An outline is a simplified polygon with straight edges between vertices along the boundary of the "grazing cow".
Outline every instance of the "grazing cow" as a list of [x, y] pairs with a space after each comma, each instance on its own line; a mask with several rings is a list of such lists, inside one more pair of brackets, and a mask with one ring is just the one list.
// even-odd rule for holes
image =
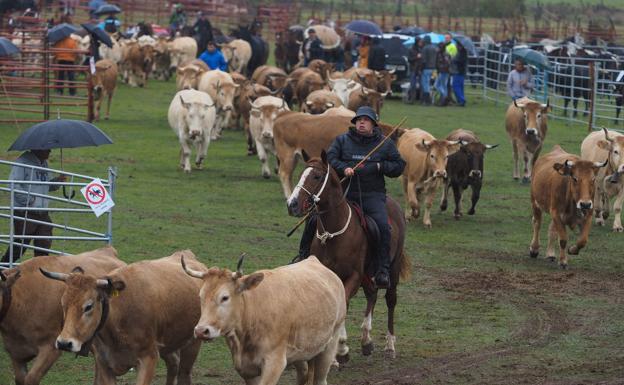
[[167, 81], [171, 78], [172, 74], [171, 67], [171, 59], [169, 51], [169, 47], [166, 38], [159, 38], [156, 43], [154, 47], [155, 54], [154, 59], [154, 67], [152, 72], [155, 79]]
[[261, 96], [251, 103], [251, 108], [249, 122], [249, 130], [256, 146], [258, 157], [262, 164], [262, 174], [264, 178], [269, 178], [271, 173], [268, 164], [268, 153], [276, 154], [273, 138], [273, 125], [278, 114], [282, 111], [288, 111], [289, 109], [287, 105], [283, 99], [272, 96]]
[[[238, 118], [243, 117], [243, 129], [246, 135], [248, 150], [248, 155], [253, 155], [257, 153], [256, 149], [255, 142], [249, 128], [251, 104], [256, 98], [275, 94], [268, 88], [248, 80], [241, 85], [239, 94], [236, 99], [236, 108], [238, 111]], [[240, 128], [240, 122], [236, 125]]]
[[[61, 297], [65, 286], [44, 278], [39, 271], [40, 268], [68, 273], [77, 266], [92, 274], [102, 275], [125, 264], [117, 258], [117, 251], [111, 247], [106, 247], [72, 256], [42, 256], [25, 261], [18, 267], [0, 272], [0, 333], [3, 339], [3, 344], [12, 362], [16, 385], [38, 385], [43, 377], [62, 353], [54, 348], [54, 343], [63, 326], [63, 310], [61, 306]], [[34, 360], [30, 368], [27, 368], [28, 362]]]
[[78, 271], [69, 274], [41, 269], [47, 278], [65, 282], [66, 286], [61, 300], [64, 317], [63, 327], [55, 342], [57, 349], [74, 352], [87, 351], [92, 340], [96, 359], [95, 384], [116, 384], [116, 377], [124, 374], [132, 368], [136, 368], [137, 385], [150, 385], [154, 378], [159, 356], [165, 361], [167, 369], [166, 385], [190, 385], [192, 368], [200, 348], [200, 341], [193, 339], [193, 329], [199, 318], [201, 309], [198, 294], [201, 284], [188, 276], [180, 269], [181, 258], [194, 269], [201, 268], [192, 252], [185, 250], [161, 259], [141, 261], [114, 270], [105, 275]]
[[195, 143], [196, 151], [196, 158], [195, 163], [197, 168], [202, 169], [202, 163], [206, 156], [208, 147], [211, 139], [211, 133], [215, 120], [215, 105], [212, 99], [207, 93], [191, 89], [179, 91], [174, 97], [170, 105], [168, 113], [168, 121], [170, 126], [177, 135], [181, 145], [180, 158], [180, 166], [187, 173], [191, 172], [190, 160], [191, 150], [191, 146]]
[[480, 197], [480, 191], [482, 186], [483, 174], [483, 165], [484, 155], [487, 149], [492, 149], [499, 145], [490, 145], [481, 143], [479, 138], [471, 131], [460, 129], [456, 129], [445, 138], [449, 141], [461, 141], [461, 147], [458, 151], [449, 156], [446, 168], [447, 172], [447, 176], [442, 193], [441, 210], [445, 211], [447, 207], [448, 188], [452, 187], [454, 196], [455, 206], [454, 217], [458, 220], [462, 215], [461, 208], [462, 192], [471, 185], [472, 193], [471, 201], [472, 205], [467, 215], [474, 215], [476, 205]]
[[95, 112], [95, 119], [96, 121], [100, 119], [100, 109], [102, 101], [106, 94], [108, 99], [105, 119], [108, 120], [110, 115], [110, 110], [111, 102], [116, 86], [118, 71], [117, 65], [112, 61], [108, 59], [102, 59], [96, 63], [95, 67], [96, 71], [92, 79], [94, 100], [96, 101]]
[[314, 91], [307, 96], [305, 103], [302, 104], [302, 112], [313, 114], [320, 114], [326, 111], [327, 109], [342, 106], [343, 104], [338, 96], [331, 91], [323, 89]]
[[376, 71], [368, 69], [360, 68], [356, 68], [354, 67], [344, 72], [344, 78], [353, 80], [359, 83], [364, 87], [374, 90], [378, 89], [379, 78]]
[[426, 228], [431, 228], [430, 210], [435, 196], [436, 190], [443, 184], [443, 180], [447, 178], [447, 157], [458, 151], [460, 147], [460, 141], [437, 140], [434, 136], [423, 130], [416, 128], [405, 131], [398, 140], [398, 149], [402, 157], [407, 163], [402, 177], [402, 181], [406, 203], [405, 220], [419, 218], [421, 201], [426, 203], [423, 218], [423, 223]]
[[177, 72], [176, 81], [177, 90], [188, 89], [197, 89], [198, 85], [198, 81], [203, 73], [209, 71], [209, 68], [206, 63], [198, 59], [194, 59], [190, 61], [185, 63], [184, 63], [177, 67], [176, 72]]
[[506, 130], [512, 143], [514, 163], [513, 178], [519, 180], [519, 155], [523, 156], [524, 164], [524, 171], [523, 182], [527, 183], [530, 181], [532, 168], [540, 153], [547, 133], [547, 114], [550, 109], [549, 104], [542, 104], [525, 97], [514, 101], [510, 105], [507, 110], [505, 120]]
[[347, 105], [348, 109], [355, 111], [362, 106], [369, 106], [373, 108], [379, 116], [382, 107], [384, 98], [386, 97], [388, 93], [381, 93], [373, 89], [370, 89], [366, 87], [360, 87], [352, 91], [349, 96], [349, 101]]
[[319, 74], [315, 72], [309, 70], [300, 76], [296, 84], [295, 89], [295, 95], [300, 105], [301, 109], [308, 95], [313, 91], [323, 89], [325, 86], [325, 82]]
[[245, 73], [247, 65], [252, 55], [251, 45], [247, 41], [240, 39], [235, 39], [230, 42], [219, 45], [225, 58], [228, 63], [228, 67], [231, 72]]
[[595, 178], [600, 168], [605, 166], [609, 161], [597, 162], [583, 160], [578, 156], [565, 152], [560, 146], [556, 145], [551, 152], [539, 158], [534, 165], [534, 175], [531, 185], [531, 199], [533, 215], [533, 236], [530, 247], [530, 256], [534, 258], [538, 256], [539, 248], [539, 235], [543, 212], [550, 213], [551, 219], [548, 234], [547, 256], [551, 261], [555, 261], [555, 253], [554, 244], [558, 236], [560, 249], [559, 262], [561, 268], [566, 268], [568, 264], [566, 252], [567, 236], [566, 226], [574, 229], [578, 226], [580, 230], [580, 234], [575, 245], [569, 247], [567, 252], [575, 256], [587, 243], [592, 221], [593, 205], [592, 201], [595, 189]]
[[239, 85], [235, 84], [232, 78], [228, 73], [218, 70], [211, 70], [213, 71], [204, 72], [200, 77], [198, 84], [198, 90], [205, 92], [216, 102], [217, 111], [217, 115], [212, 134], [212, 141], [220, 137], [223, 128], [227, 126], [233, 107], [234, 96]]
[[332, 77], [329, 73], [327, 74], [328, 84], [331, 88], [332, 92], [336, 94], [340, 99], [343, 105], [347, 106], [349, 102], [349, 97], [352, 92], [357, 90], [363, 87], [358, 83], [353, 80], [341, 78]]
[[147, 79], [152, 69], [154, 58], [154, 47], [150, 45], [141, 46], [136, 42], [132, 42], [125, 46], [124, 51], [124, 78], [130, 86], [136, 86], [143, 87], [147, 86]]
[[596, 224], [604, 226], [605, 220], [609, 214], [609, 203], [611, 197], [616, 197], [613, 207], [614, 214], [613, 231], [618, 232], [624, 232], [621, 217], [622, 205], [624, 201], [624, 135], [614, 131], [609, 131], [603, 128], [603, 131], [594, 132], [588, 135], [581, 144], [581, 157], [586, 160], [598, 162], [608, 159], [608, 165], [599, 171], [597, 175], [596, 190], [594, 196], [594, 210], [596, 214]]
[[336, 355], [343, 356], [347, 355], [345, 326], [346, 304], [343, 284], [336, 274], [321, 264], [316, 257], [311, 256], [304, 261], [270, 270], [263, 270], [244, 276], [241, 269], [242, 256], [236, 272], [214, 267], [200, 270], [188, 267], [183, 259], [182, 267], [188, 275], [202, 280], [203, 284], [199, 295], [201, 303], [201, 317], [194, 330], [196, 338], [207, 341], [223, 336], [230, 350], [235, 368], [246, 384], [269, 385], [277, 384], [286, 365], [293, 364], [297, 370], [297, 384], [327, 385], [327, 373]]
[[173, 72], [180, 64], [188, 62], [196, 58], [197, 56], [198, 48], [195, 39], [188, 37], [177, 37], [171, 42], [169, 42], [168, 49], [170, 56], [170, 68]]

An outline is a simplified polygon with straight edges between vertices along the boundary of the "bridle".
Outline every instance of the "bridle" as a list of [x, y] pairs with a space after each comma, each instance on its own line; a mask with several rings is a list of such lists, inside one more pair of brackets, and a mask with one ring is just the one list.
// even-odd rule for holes
[[[304, 187], [304, 181], [299, 182], [296, 187], [298, 187], [309, 195], [308, 200], [311, 200], [312, 204], [312, 209], [316, 209], [318, 211], [317, 203], [320, 202], [320, 198], [327, 184], [329, 178], [330, 172], [330, 167], [329, 162], [327, 166], [327, 171], [325, 172], [325, 176], [323, 181], [321, 187], [317, 193], [313, 193]], [[313, 168], [315, 167], [310, 167]]]

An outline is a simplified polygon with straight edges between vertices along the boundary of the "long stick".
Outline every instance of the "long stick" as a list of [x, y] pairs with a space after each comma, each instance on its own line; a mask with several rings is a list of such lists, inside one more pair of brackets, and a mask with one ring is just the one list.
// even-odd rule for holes
[[[355, 170], [360, 166], [378, 150], [395, 132], [401, 125], [403, 125], [407, 118], [408, 117], [404, 117], [383, 140], [376, 146], [361, 160], [352, 168]], [[304, 215], [298, 223], [294, 226], [292, 230], [287, 233], [287, 237], [289, 237], [307, 220], [311, 213], [310, 211]], [[341, 183], [348, 178], [344, 177], [340, 181]]]

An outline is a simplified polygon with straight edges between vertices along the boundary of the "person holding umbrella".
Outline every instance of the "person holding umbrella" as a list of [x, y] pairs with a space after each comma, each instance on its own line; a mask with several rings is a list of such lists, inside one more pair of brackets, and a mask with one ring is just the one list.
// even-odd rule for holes
[[431, 100], [430, 91], [432, 74], [436, 67], [437, 48], [431, 41], [431, 37], [427, 35], [423, 37], [424, 47], [422, 50], [422, 56], [423, 68], [421, 78], [421, 88], [422, 92], [421, 97], [421, 103], [424, 105], [431, 105]]
[[520, 58], [516, 58], [514, 64], [514, 69], [509, 73], [507, 81], [507, 94], [514, 100], [529, 96], [534, 87], [533, 77], [529, 69], [525, 67], [524, 61]]
[[[30, 192], [28, 193], [14, 193], [15, 207], [37, 208], [42, 210], [15, 210], [13, 223], [15, 238], [13, 246], [13, 261], [20, 259], [26, 249], [20, 244], [29, 245], [32, 240], [26, 236], [52, 236], [52, 227], [46, 223], [53, 223], [47, 210], [48, 200], [39, 196], [34, 196], [29, 193], [46, 195], [50, 192], [58, 190], [60, 186], [56, 185], [15, 183], [15, 189]], [[43, 170], [35, 169], [28, 166], [48, 168], [48, 160], [51, 150], [42, 150], [30, 150], [23, 153], [15, 162], [25, 166], [13, 166], [9, 178], [11, 180], [20, 181], [63, 182], [67, 179], [63, 174], [54, 178], [50, 178], [50, 172]], [[52, 241], [48, 239], [36, 238], [34, 242], [34, 246], [47, 249], [51, 247]], [[10, 246], [2, 257], [2, 262], [9, 262], [10, 256]], [[47, 255], [44, 251], [34, 249], [34, 256]], [[36, 220], [44, 223], [29, 222], [19, 218], [24, 218]]]

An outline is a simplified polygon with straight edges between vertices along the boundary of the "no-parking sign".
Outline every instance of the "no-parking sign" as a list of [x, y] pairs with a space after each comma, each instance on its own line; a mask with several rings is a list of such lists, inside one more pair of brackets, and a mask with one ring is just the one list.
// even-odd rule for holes
[[103, 184], [99, 178], [94, 180], [80, 190], [88, 203], [97, 217], [114, 207], [114, 203], [111, 198]]

